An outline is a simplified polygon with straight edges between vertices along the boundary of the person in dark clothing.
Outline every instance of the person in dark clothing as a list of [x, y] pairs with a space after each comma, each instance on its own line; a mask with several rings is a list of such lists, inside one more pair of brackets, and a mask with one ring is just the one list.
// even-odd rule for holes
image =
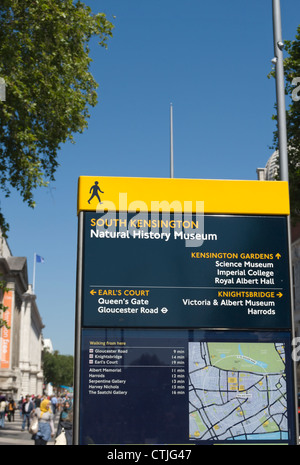
[[30, 414], [34, 407], [29, 395], [27, 395], [25, 401], [22, 405], [22, 414], [23, 418], [22, 427], [22, 431], [26, 430], [25, 429], [26, 423], [27, 425], [27, 429], [29, 429], [30, 419]]
[[14, 413], [16, 409], [16, 405], [15, 401], [11, 398], [10, 397], [8, 404], [8, 413], [7, 415], [9, 422], [14, 421]]
[[63, 405], [58, 424], [57, 432], [56, 437], [58, 437], [62, 431], [63, 429], [66, 437], [67, 445], [72, 445], [73, 441], [73, 405], [71, 400], [67, 398]]
[[36, 396], [35, 401], [35, 408], [40, 408], [41, 402], [43, 400], [41, 395], [37, 395], [39, 396]]

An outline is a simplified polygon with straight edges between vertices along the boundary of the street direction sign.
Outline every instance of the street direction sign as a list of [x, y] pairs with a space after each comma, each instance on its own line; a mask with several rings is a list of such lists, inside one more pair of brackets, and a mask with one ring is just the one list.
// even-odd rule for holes
[[[297, 443], [295, 367], [292, 358], [293, 319], [289, 232], [289, 196], [287, 182], [185, 180], [173, 179], [80, 177], [78, 189], [78, 242], [74, 422], [74, 439], [76, 444], [196, 444], [248, 443], [293, 444]], [[175, 410], [176, 422], [170, 421]]]
[[[185, 237], [201, 235], [197, 227], [190, 234], [171, 228], [168, 233], [163, 233], [161, 227], [150, 237], [151, 215], [145, 222], [147, 229], [142, 227], [131, 235], [117, 238], [119, 228], [107, 229], [101, 234], [96, 225], [105, 215], [87, 212], [85, 216], [84, 239], [84, 255], [83, 326], [88, 327], [110, 327], [229, 328], [249, 329], [262, 328], [289, 328], [291, 324], [290, 305], [290, 294], [286, 218], [270, 216], [230, 216], [206, 215], [204, 221], [204, 239], [201, 247], [197, 247], [195, 238], [195, 247], [186, 247]], [[134, 218], [132, 213], [128, 218], [128, 225]], [[169, 223], [174, 222], [174, 215], [170, 215]]]

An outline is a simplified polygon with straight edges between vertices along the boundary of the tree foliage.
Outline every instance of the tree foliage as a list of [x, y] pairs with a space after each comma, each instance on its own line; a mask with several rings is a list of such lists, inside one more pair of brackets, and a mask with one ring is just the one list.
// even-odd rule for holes
[[[95, 106], [97, 102], [97, 84], [89, 69], [91, 62], [89, 44], [91, 38], [97, 35], [100, 46], [107, 47], [107, 39], [112, 36], [113, 26], [103, 13], [93, 14], [90, 8], [80, 1], [64, 0], [2, 0], [0, 7], [0, 77], [6, 81], [6, 101], [0, 103], [0, 187], [7, 197], [11, 194], [11, 188], [16, 189], [29, 206], [34, 207], [34, 190], [54, 179], [54, 175], [58, 166], [57, 156], [60, 146], [68, 140], [73, 141], [73, 133], [82, 132], [86, 127], [89, 114], [89, 106]], [[0, 224], [4, 233], [9, 229], [1, 212]]]
[[[285, 86], [285, 92], [290, 98], [290, 103], [286, 112], [287, 126], [288, 151], [289, 167], [290, 196], [291, 204], [291, 216], [294, 221], [300, 221], [300, 86], [300, 27], [299, 25], [296, 36], [294, 41], [286, 40], [284, 41], [286, 56], [284, 60]], [[278, 150], [278, 128], [274, 133], [274, 148]], [[274, 114], [273, 119], [277, 121], [277, 116]], [[273, 72], [269, 74], [274, 77], [275, 73]]]
[[43, 368], [45, 383], [47, 384], [51, 382], [55, 387], [59, 387], [61, 385], [73, 386], [73, 356], [67, 355], [60, 355], [58, 351], [54, 351], [53, 354], [46, 350], [44, 350], [43, 355]]

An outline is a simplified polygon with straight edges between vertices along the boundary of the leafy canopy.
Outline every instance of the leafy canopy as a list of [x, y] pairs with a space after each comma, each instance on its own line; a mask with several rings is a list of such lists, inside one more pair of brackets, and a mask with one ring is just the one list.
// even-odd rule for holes
[[[89, 106], [95, 106], [97, 102], [96, 90], [98, 86], [89, 70], [91, 59], [89, 55], [89, 41], [93, 36], [97, 36], [101, 47], [107, 47], [107, 39], [112, 36], [113, 26], [103, 13], [93, 14], [90, 8], [80, 1], [64, 0], [2, 0], [0, 8], [0, 77], [6, 81], [6, 101], [0, 103], [0, 189], [9, 197], [12, 188], [18, 190], [22, 198], [29, 206], [34, 207], [33, 192], [35, 188], [46, 185], [53, 179], [58, 166], [57, 155], [60, 146], [68, 140], [73, 140], [73, 133], [82, 132], [86, 127], [89, 114]], [[5, 234], [9, 227], [0, 211], [0, 226]]]
[[63, 385], [73, 386], [73, 367], [74, 363], [73, 356], [69, 355], [61, 355], [58, 351], [54, 351], [54, 354], [44, 349], [43, 354], [43, 368], [45, 383], [52, 383], [56, 387]]

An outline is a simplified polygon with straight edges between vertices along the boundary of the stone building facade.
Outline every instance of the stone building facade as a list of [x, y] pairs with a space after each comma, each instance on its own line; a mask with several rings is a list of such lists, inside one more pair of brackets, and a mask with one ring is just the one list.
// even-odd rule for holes
[[4, 280], [8, 291], [1, 295], [1, 300], [7, 309], [2, 316], [9, 323], [9, 330], [3, 326], [0, 330], [0, 393], [13, 396], [15, 400], [22, 396], [29, 394], [43, 394], [43, 380], [42, 359], [43, 339], [42, 330], [44, 326], [36, 302], [36, 297], [28, 280], [26, 257], [14, 257], [11, 252], [6, 240], [0, 235], [0, 280]]

